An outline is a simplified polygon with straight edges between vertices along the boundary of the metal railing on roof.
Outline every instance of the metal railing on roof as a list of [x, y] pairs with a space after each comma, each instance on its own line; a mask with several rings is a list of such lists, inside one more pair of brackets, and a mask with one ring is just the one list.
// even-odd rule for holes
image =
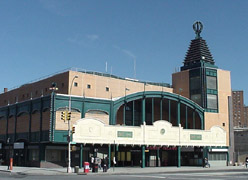
[[[161, 86], [170, 88], [172, 86], [168, 83], [161, 83], [146, 81], [142, 81], [135, 79], [127, 78], [123, 78], [112, 74], [99, 72], [95, 71], [91, 71], [80, 68], [76, 68], [72, 67], [71, 68], [67, 68], [63, 70], [44, 76], [41, 77], [30, 81], [24, 84], [17, 86], [11, 87], [13, 88], [8, 88], [8, 92], [9, 91], [20, 88], [20, 87], [33, 83], [43, 80], [56, 75], [64, 73], [68, 71], [72, 71], [81, 72], [83, 73], [96, 75], [101, 76], [113, 78], [124, 80], [126, 80], [130, 81], [143, 83], [151, 85]], [[5, 91], [0, 91], [0, 95], [1, 94]]]

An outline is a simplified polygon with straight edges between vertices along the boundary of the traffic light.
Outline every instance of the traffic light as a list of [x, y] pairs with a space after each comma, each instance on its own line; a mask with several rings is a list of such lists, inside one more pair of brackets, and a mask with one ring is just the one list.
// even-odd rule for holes
[[75, 131], [75, 127], [72, 127], [72, 132], [74, 135]]
[[71, 112], [67, 111], [66, 116], [66, 120], [70, 120], [71, 118]]
[[63, 111], [61, 113], [61, 120], [66, 120], [66, 113], [67, 112]]

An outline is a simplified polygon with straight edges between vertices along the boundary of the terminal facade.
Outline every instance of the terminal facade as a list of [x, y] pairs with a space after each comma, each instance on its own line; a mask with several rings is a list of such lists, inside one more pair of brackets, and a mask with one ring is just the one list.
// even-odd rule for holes
[[230, 72], [219, 69], [216, 65], [205, 41], [200, 35], [202, 28], [201, 22], [197, 22], [193, 25], [197, 36], [191, 42], [180, 72], [172, 74], [172, 85], [162, 83], [146, 82], [119, 77], [108, 74], [76, 70], [65, 71], [35, 82], [29, 83], [9, 91], [5, 89], [4, 93], [0, 94], [0, 159], [3, 164], [7, 164], [10, 156], [14, 158], [14, 165], [21, 166], [54, 167], [67, 166], [68, 160], [68, 120], [61, 120], [61, 113], [71, 108], [71, 118], [70, 122], [72, 148], [71, 149], [71, 160], [72, 166], [82, 166], [85, 161], [89, 162], [92, 155], [101, 158], [109, 157], [109, 163], [111, 167], [115, 156], [116, 166], [139, 166], [143, 167], [172, 166], [202, 166], [203, 158], [207, 157], [212, 166], [227, 166], [232, 160], [230, 129], [230, 99], [231, 95]]

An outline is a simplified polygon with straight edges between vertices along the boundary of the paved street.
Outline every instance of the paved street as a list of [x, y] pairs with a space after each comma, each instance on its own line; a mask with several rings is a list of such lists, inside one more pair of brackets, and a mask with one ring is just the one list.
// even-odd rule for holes
[[201, 171], [191, 172], [192, 171], [184, 172], [178, 172], [158, 173], [160, 172], [152, 173], [147, 173], [139, 174], [141, 173], [123, 174], [100, 174], [78, 175], [74, 174], [68, 175], [69, 174], [59, 175], [54, 175], [26, 174], [19, 172], [18, 173], [2, 172], [0, 170], [0, 179], [3, 180], [14, 179], [41, 180], [48, 179], [52, 179], [67, 180], [65, 179], [76, 180], [82, 179], [85, 180], [99, 180], [97, 179], [106, 180], [127, 180], [125, 179], [134, 180], [143, 180], [160, 179], [183, 180], [198, 179], [205, 180], [209, 179], [218, 180], [226, 179], [224, 180], [244, 179], [242, 180], [248, 179], [248, 169], [247, 169], [241, 168], [243, 169], [229, 169], [231, 170], [226, 169], [224, 170], [222, 169], [210, 171], [204, 171], [206, 172]]

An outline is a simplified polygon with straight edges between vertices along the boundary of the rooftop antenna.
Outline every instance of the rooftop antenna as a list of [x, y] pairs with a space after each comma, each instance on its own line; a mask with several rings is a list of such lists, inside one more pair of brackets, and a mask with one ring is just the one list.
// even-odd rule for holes
[[136, 58], [134, 58], [134, 79], [136, 79]]
[[107, 74], [107, 60], [106, 63], [105, 68]]

